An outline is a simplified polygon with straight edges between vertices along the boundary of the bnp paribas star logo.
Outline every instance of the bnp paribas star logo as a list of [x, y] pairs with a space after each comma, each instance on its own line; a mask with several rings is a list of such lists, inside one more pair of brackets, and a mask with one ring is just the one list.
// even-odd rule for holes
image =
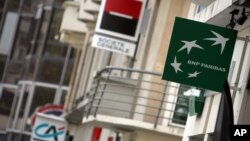
[[211, 25], [189, 20], [180, 18], [176, 18], [172, 35], [168, 52], [165, 68], [164, 67], [163, 79], [176, 82], [221, 92], [223, 84], [227, 77], [229, 69], [235, 42], [236, 38], [237, 32], [233, 30]]
[[[229, 39], [230, 38], [226, 38], [219, 34], [214, 31], [210, 31], [217, 37], [210, 38], [206, 38], [203, 40], [210, 40], [215, 42], [210, 46], [221, 45], [216, 47], [221, 47], [221, 51], [220, 54], [222, 54], [225, 47], [226, 43]], [[181, 42], [185, 43], [184, 44], [178, 51], [179, 52], [185, 50], [187, 50], [187, 55], [189, 55], [192, 49], [199, 49], [203, 51], [206, 50], [195, 42], [197, 42], [197, 40], [192, 41], [188, 41], [182, 40]], [[184, 72], [181, 68], [182, 63], [177, 62], [177, 59], [175, 55], [174, 61], [171, 65], [177, 74], [179, 72], [177, 71]], [[198, 77], [199, 74], [203, 72], [198, 72], [196, 71], [192, 73], [186, 73], [188, 74], [187, 78], [194, 78]], [[205, 67], [206, 64], [200, 64]], [[190, 60], [189, 61], [191, 64]], [[215, 66], [214, 68], [216, 68]], [[219, 68], [218, 66], [217, 68]]]

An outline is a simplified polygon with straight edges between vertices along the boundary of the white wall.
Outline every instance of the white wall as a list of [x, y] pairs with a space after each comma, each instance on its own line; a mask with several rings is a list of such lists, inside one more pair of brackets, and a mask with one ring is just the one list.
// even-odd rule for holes
[[249, 114], [250, 108], [250, 90], [248, 89], [245, 91], [244, 98], [243, 97], [244, 101], [243, 100], [242, 105], [239, 118], [238, 119], [238, 124], [245, 124], [249, 125], [250, 123], [250, 112]]
[[198, 8], [199, 6], [193, 3], [191, 4], [188, 16], [189, 19], [197, 20], [198, 21], [205, 22], [212, 18], [216, 15], [218, 14], [231, 5], [232, 5], [232, 0], [216, 0], [216, 1], [205, 8], [199, 12], [198, 13]]
[[200, 117], [194, 116], [189, 116], [187, 122], [184, 134], [183, 141], [189, 140], [187, 139], [191, 136], [192, 136], [204, 134], [211, 133], [214, 131], [216, 118], [217, 116], [220, 99], [220, 95], [218, 93], [217, 95], [206, 97], [204, 108], [201, 116]]
[[[249, 91], [246, 91], [246, 87], [248, 80], [249, 71], [250, 65], [250, 42], [247, 47], [245, 59], [244, 57], [244, 61], [240, 75], [240, 77], [238, 87], [242, 89], [236, 93], [234, 103], [234, 109], [235, 119], [235, 123], [241, 123], [240, 117], [240, 115], [243, 121], [241, 122], [246, 122], [246, 120], [244, 116], [248, 116], [249, 118], [249, 112], [245, 113], [244, 113], [247, 109], [248, 106], [249, 108], [249, 103], [248, 105], [249, 100], [248, 95], [249, 97]], [[248, 125], [250, 123], [249, 121]]]
[[77, 2], [65, 2], [64, 5], [65, 8], [64, 13], [62, 20], [61, 27], [61, 31], [68, 30], [74, 32], [78, 32], [82, 33], [82, 32], [84, 33], [88, 31], [85, 23], [81, 21], [79, 21], [77, 17], [78, 17], [78, 16], [79, 3]]

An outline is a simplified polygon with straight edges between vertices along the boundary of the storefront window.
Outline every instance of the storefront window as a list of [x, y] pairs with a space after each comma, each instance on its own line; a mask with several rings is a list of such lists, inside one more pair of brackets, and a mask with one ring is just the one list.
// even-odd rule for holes
[[5, 130], [7, 127], [7, 125], [10, 119], [11, 108], [14, 100], [15, 95], [15, 91], [16, 90], [12, 89], [3, 88], [1, 92], [0, 90], [0, 115], [1, 119], [0, 126], [0, 130]]
[[0, 67], [1, 65], [0, 70], [0, 80], [2, 80], [3, 75], [6, 61], [7, 56], [0, 55]]
[[8, 11], [17, 12], [19, 7], [20, 0], [8, 0]]
[[51, 103], [53, 103], [55, 95], [56, 89], [45, 87], [41, 87], [37, 86], [35, 89], [35, 90], [32, 102], [31, 109], [29, 113], [30, 113], [29, 116], [34, 113], [35, 109], [40, 106]]
[[4, 7], [5, 3], [6, 0], [1, 0], [0, 3], [0, 39], [1, 37], [2, 26], [4, 25], [2, 25], [3, 23], [2, 19], [3, 20]]
[[48, 57], [43, 57], [41, 60], [41, 62], [38, 75], [38, 81], [49, 83], [58, 84], [60, 81], [61, 76], [63, 68], [64, 60], [64, 58]]
[[21, 59], [25, 59], [30, 49], [31, 44], [30, 43], [31, 39], [32, 39], [35, 27], [35, 21], [33, 17], [21, 17], [16, 39], [15, 46], [12, 52], [12, 59], [16, 59], [20, 60]]
[[67, 91], [63, 90], [62, 93], [60, 101], [61, 106], [62, 105], [64, 105], [67, 93]]
[[[184, 125], [186, 124], [187, 116], [188, 118], [189, 108], [189, 96], [185, 96], [184, 93], [185, 92], [191, 89], [191, 86], [181, 84], [179, 88], [177, 101], [176, 104], [174, 111], [173, 119], [172, 122], [175, 123]], [[204, 95], [204, 90], [200, 90], [200, 95]]]
[[49, 40], [58, 40], [59, 38], [59, 34], [57, 33], [60, 33], [60, 28], [62, 21], [63, 13], [63, 9], [56, 8], [54, 12], [54, 17], [51, 23], [51, 26], [49, 36]]

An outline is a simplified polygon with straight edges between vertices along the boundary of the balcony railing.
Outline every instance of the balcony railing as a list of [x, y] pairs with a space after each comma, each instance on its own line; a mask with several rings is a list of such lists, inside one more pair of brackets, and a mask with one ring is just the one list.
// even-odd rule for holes
[[99, 115], [102, 115], [127, 119], [135, 121], [140, 121], [144, 123], [149, 123], [155, 128], [159, 125], [165, 127], [171, 125], [183, 125], [177, 127], [183, 127], [186, 122], [188, 110], [189, 97], [178, 94], [180, 90], [184, 91], [186, 89], [181, 87], [177, 84], [168, 82], [161, 80], [161, 74], [152, 72], [133, 69], [126, 68], [106, 67], [95, 75], [92, 87], [89, 92], [82, 97], [76, 100], [76, 105], [84, 105], [81, 107], [84, 111], [83, 116], [84, 118], [88, 118], [90, 116], [95, 117]]

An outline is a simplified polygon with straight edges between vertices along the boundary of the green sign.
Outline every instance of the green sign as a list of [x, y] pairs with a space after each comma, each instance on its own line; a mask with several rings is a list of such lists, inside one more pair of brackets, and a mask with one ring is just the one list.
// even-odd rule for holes
[[203, 23], [176, 17], [175, 21], [174, 26], [170, 43], [167, 57], [163, 75], [163, 79], [179, 83], [187, 84], [193, 86], [212, 90], [222, 92], [223, 88], [223, 84], [227, 78], [229, 70], [231, 60], [237, 35], [237, 31], [230, 29], [220, 27]]

